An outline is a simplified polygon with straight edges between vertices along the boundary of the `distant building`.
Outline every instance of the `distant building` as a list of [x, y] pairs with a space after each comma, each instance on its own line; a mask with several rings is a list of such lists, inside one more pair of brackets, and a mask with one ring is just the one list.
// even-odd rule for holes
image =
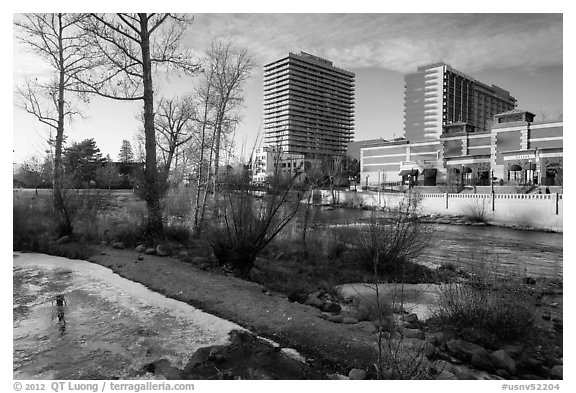
[[342, 156], [346, 154], [347, 143], [352, 139], [354, 126], [354, 73], [333, 66], [331, 61], [303, 52], [299, 54], [291, 53], [286, 57], [264, 66], [264, 147], [279, 149], [285, 153], [312, 156]]
[[436, 63], [416, 68], [418, 72], [405, 75], [404, 121], [404, 137], [411, 142], [439, 138], [443, 131], [443, 127], [451, 123], [465, 122], [479, 131], [489, 131], [493, 115], [514, 109], [516, 105], [516, 99], [507, 91], [495, 85], [490, 86], [464, 74], [444, 63]]
[[[271, 147], [263, 147], [255, 151], [250, 168], [252, 176], [252, 182], [258, 184], [262, 184], [266, 182], [268, 178], [274, 175], [275, 173], [289, 175], [294, 175], [297, 173], [303, 173], [306, 161], [305, 156], [301, 154], [282, 153]], [[302, 180], [304, 176], [299, 176], [296, 180]]]
[[515, 185], [563, 185], [563, 122], [534, 122], [535, 115], [531, 112], [515, 109], [494, 115], [492, 126], [489, 130], [478, 130], [466, 122], [455, 122], [444, 126], [442, 135], [437, 139], [418, 141], [393, 141], [361, 147], [361, 179], [368, 184], [397, 183], [427, 185], [445, 184], [476, 185], [490, 185], [490, 177], [495, 176], [498, 184]]

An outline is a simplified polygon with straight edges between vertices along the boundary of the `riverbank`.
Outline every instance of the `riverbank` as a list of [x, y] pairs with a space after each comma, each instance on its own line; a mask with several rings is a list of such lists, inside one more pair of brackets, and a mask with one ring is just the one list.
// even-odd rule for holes
[[[324, 307], [307, 298], [303, 304], [290, 301], [285, 294], [272, 292], [258, 284], [232, 277], [202, 258], [190, 263], [171, 258], [152, 255], [142, 255], [132, 250], [121, 250], [103, 247], [98, 255], [93, 256], [90, 261], [108, 267], [121, 276], [140, 283], [153, 290], [235, 323], [263, 337], [271, 339], [282, 346], [295, 349], [306, 359], [306, 363], [320, 375], [351, 375], [353, 369], [364, 371], [363, 378], [370, 377], [370, 366], [378, 356], [377, 349], [378, 331], [372, 322], [362, 322], [348, 318], [344, 311], [349, 303], [346, 299], [331, 297], [328, 303], [338, 305], [338, 313], [323, 312]], [[514, 365], [519, 371], [497, 374], [495, 368], [470, 364], [471, 358], [466, 351], [462, 352], [462, 340], [450, 334], [441, 334], [423, 320], [404, 317], [402, 312], [395, 314], [401, 325], [400, 332], [389, 332], [387, 335], [410, 351], [423, 352], [429, 343], [425, 364], [437, 371], [435, 378], [446, 379], [497, 379], [501, 378], [538, 379], [557, 378], [562, 362], [562, 283], [539, 280], [533, 284], [535, 317], [546, 329], [546, 348], [537, 350], [530, 347], [530, 343], [515, 342]], [[473, 347], [485, 356], [488, 351], [497, 349], [488, 347], [488, 349]], [[475, 337], [470, 337], [471, 344], [477, 346]]]

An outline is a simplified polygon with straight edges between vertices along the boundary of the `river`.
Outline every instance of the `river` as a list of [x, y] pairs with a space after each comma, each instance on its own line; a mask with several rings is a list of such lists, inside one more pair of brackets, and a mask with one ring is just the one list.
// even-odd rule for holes
[[[541, 277], [561, 280], [563, 272], [563, 234], [535, 231], [520, 230], [496, 226], [479, 226], [436, 224], [432, 224], [432, 237], [430, 245], [418, 259], [418, 262], [428, 265], [437, 266], [448, 262], [464, 268], [470, 268], [484, 262], [488, 268], [506, 273], [526, 275], [534, 278]], [[314, 207], [309, 221], [323, 225], [345, 225], [369, 220], [373, 215], [377, 217], [382, 216], [383, 212], [375, 212], [367, 210], [338, 208], [331, 210], [324, 208]]]
[[189, 305], [149, 290], [142, 285], [122, 278], [106, 268], [89, 262], [30, 253], [14, 253], [13, 330], [14, 351], [13, 356], [14, 379], [121, 379], [139, 378], [144, 375], [142, 368], [163, 358], [177, 368], [183, 368], [192, 353], [203, 347], [228, 343], [230, 330], [244, 330], [238, 325], [203, 312]]

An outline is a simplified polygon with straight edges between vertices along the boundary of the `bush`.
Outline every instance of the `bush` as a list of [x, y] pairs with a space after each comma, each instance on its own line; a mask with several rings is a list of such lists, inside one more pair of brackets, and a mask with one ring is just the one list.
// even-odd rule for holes
[[474, 328], [481, 329], [489, 333], [497, 341], [517, 340], [522, 341], [527, 339], [536, 328], [533, 310], [528, 300], [531, 295], [529, 288], [517, 277], [504, 277], [492, 276], [484, 272], [474, 275], [465, 282], [447, 284], [442, 287], [439, 303], [433, 313], [433, 320], [444, 328], [458, 332], [466, 328]]
[[244, 177], [235, 177], [231, 175], [226, 179], [222, 194], [223, 200], [219, 207], [221, 212], [220, 221], [210, 229], [209, 240], [214, 254], [220, 264], [225, 265], [240, 277], [247, 277], [253, 265], [257, 254], [267, 246], [292, 219], [300, 206], [299, 200], [292, 191], [294, 178], [288, 179], [276, 175], [271, 181], [269, 191], [263, 196], [257, 199], [250, 185]]
[[365, 271], [380, 277], [388, 277], [393, 279], [408, 280], [412, 275], [420, 270], [420, 266], [410, 261], [417, 256], [427, 247], [430, 240], [431, 234], [429, 227], [415, 219], [417, 211], [418, 199], [415, 194], [409, 194], [398, 207], [388, 211], [389, 218], [385, 220], [372, 219], [367, 227], [351, 233], [349, 241], [353, 246], [359, 262], [359, 267]]

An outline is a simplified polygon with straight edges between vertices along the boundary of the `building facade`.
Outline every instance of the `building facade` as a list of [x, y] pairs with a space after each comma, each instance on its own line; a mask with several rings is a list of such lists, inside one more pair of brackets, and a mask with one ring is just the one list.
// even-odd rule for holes
[[444, 63], [436, 63], [429, 65], [418, 67], [417, 72], [405, 76], [404, 123], [404, 137], [410, 141], [418, 141], [438, 138], [442, 134], [444, 126], [455, 122], [465, 122], [481, 132], [489, 129], [493, 115], [514, 109], [516, 105], [516, 99], [507, 91], [495, 85], [490, 86], [464, 74]]
[[283, 152], [293, 154], [302, 154], [308, 156], [342, 156], [346, 154], [347, 143], [353, 138], [354, 122], [354, 73], [333, 66], [331, 61], [303, 52], [299, 54], [291, 53], [286, 57], [264, 66], [264, 147], [279, 149]]
[[281, 152], [271, 147], [263, 147], [256, 150], [253, 155], [249, 169], [251, 172], [252, 182], [256, 184], [264, 184], [269, 178], [275, 174], [293, 176], [299, 174], [295, 180], [302, 181], [304, 177], [304, 171], [307, 161], [304, 155], [300, 154], [288, 153]]
[[360, 148], [361, 178], [368, 185], [376, 185], [386, 183], [397, 183], [427, 185], [445, 184], [486, 186], [491, 184], [491, 177], [500, 185], [528, 186], [539, 185], [563, 186], [563, 122], [535, 122], [535, 115], [531, 112], [514, 109], [494, 116], [491, 129], [478, 131], [474, 126], [464, 122], [455, 122], [444, 126], [442, 135], [438, 139], [413, 142], [408, 140], [383, 142]]

